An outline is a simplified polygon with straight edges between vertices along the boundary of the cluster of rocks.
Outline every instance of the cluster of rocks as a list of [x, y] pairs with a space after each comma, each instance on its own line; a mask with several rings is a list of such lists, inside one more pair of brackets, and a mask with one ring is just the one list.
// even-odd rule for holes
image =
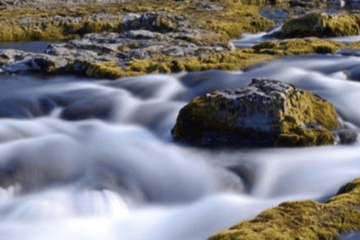
[[48, 7], [63, 5], [69, 6], [70, 5], [86, 4], [97, 3], [107, 4], [110, 3], [123, 3], [130, 2], [127, 0], [1, 0], [0, 3], [0, 8], [1, 10], [1, 6], [6, 8], [6, 7], [10, 6], [19, 5], [25, 5], [33, 7], [39, 7], [50, 6]]
[[302, 146], [344, 143], [351, 143], [356, 141], [357, 135], [356, 130], [345, 124], [339, 124], [337, 114], [332, 104], [310, 93], [283, 82], [267, 79], [255, 79], [247, 87], [234, 90], [216, 91], [194, 99], [179, 112], [176, 124], [172, 130], [174, 140], [193, 145], [207, 147], [231, 147], [254, 146]]
[[128, 61], [136, 59], [145, 59], [160, 55], [170, 57], [179, 57], [204, 56], [216, 52], [225, 52], [233, 49], [232, 45], [209, 44], [201, 43], [201, 40], [205, 33], [197, 29], [193, 28], [186, 16], [178, 15], [171, 15], [161, 12], [146, 12], [148, 13], [136, 14], [131, 13], [123, 16], [121, 28], [121, 33], [110, 32], [100, 33], [93, 33], [84, 35], [80, 38], [63, 43], [50, 44], [44, 53], [35, 53], [9, 49], [0, 50], [0, 67], [3, 72], [8, 73], [40, 72], [53, 73], [69, 73], [83, 74], [88, 66], [95, 63], [109, 61], [121, 67], [125, 67]]

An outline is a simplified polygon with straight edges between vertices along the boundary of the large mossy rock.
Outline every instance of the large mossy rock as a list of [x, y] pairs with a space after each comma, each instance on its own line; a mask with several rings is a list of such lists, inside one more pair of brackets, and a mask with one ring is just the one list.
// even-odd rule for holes
[[225, 231], [219, 233], [209, 238], [209, 240], [228, 240], [232, 239], [241, 240], [288, 239], [337, 239], [338, 234], [342, 232], [348, 232], [360, 229], [360, 213], [359, 209], [360, 201], [360, 179], [355, 179], [354, 181], [347, 184], [340, 189], [337, 195], [331, 198], [324, 203], [320, 203], [312, 200], [285, 202], [276, 207], [268, 209], [261, 213], [254, 219], [242, 222]]
[[217, 91], [195, 98], [179, 112], [176, 124], [172, 130], [174, 140], [194, 145], [208, 147], [271, 146], [303, 146], [333, 144], [336, 140], [332, 132], [338, 128], [337, 115], [333, 105], [327, 101], [314, 95], [309, 92], [283, 82], [266, 79], [254, 79], [249, 86], [235, 90]]
[[301, 17], [290, 20], [284, 24], [280, 38], [288, 38], [309, 37], [313, 36], [318, 37], [326, 37], [345, 36], [358, 35], [360, 31], [359, 25], [360, 21], [360, 16], [355, 14], [347, 15], [331, 15], [324, 13], [312, 13]]

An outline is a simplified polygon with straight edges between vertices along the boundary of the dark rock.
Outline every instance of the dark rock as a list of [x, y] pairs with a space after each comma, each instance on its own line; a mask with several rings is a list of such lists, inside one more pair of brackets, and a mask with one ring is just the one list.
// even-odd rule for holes
[[1, 68], [3, 72], [12, 73], [26, 73], [31, 72], [38, 73], [42, 72], [43, 73], [52, 73], [64, 68], [66, 67], [67, 61], [61, 57], [57, 57], [46, 54], [33, 53], [17, 50], [7, 49], [5, 50], [0, 50], [0, 54], [1, 58], [0, 63], [2, 66]]
[[172, 130], [174, 140], [198, 146], [211, 147], [268, 146], [302, 146], [332, 144], [337, 143], [333, 131], [338, 130], [337, 115], [332, 104], [306, 91], [298, 89], [294, 86], [278, 81], [266, 79], [253, 79], [252, 83], [246, 87], [234, 90], [216, 91], [194, 99], [180, 111], [176, 124]]

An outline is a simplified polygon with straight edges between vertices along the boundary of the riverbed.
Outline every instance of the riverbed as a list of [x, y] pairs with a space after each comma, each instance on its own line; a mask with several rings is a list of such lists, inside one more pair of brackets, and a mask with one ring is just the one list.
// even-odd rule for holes
[[249, 148], [234, 150], [205, 150], [181, 145], [173, 142], [170, 133], [180, 109], [193, 98], [212, 90], [246, 86], [254, 78], [265, 77], [284, 81], [308, 90], [332, 102], [343, 119], [353, 125], [357, 129], [360, 125], [360, 111], [357, 105], [360, 100], [360, 57], [337, 54], [285, 57], [241, 72], [210, 71], [169, 75], [151, 75], [113, 80], [102, 80], [82, 78], [71, 76], [47, 77], [4, 75], [0, 81], [0, 148], [2, 153], [0, 157], [0, 234], [2, 239], [69, 239], [107, 239], [202, 240], [242, 220], [253, 217], [263, 210], [288, 200], [313, 199], [321, 201], [336, 193], [340, 186], [360, 176], [360, 144], [299, 148]]

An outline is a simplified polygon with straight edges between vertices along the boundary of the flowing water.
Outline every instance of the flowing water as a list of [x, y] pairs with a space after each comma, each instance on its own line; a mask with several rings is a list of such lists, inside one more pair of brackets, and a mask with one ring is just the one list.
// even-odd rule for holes
[[360, 58], [352, 56], [332, 55], [313, 55], [315, 56], [290, 57], [264, 65], [260, 65], [245, 72], [212, 71], [174, 75], [154, 75], [110, 81], [76, 78], [71, 76], [52, 78], [21, 76], [3, 76], [0, 81], [0, 142], [0, 234], [2, 239], [74, 239], [190, 240], [201, 240], [244, 219], [255, 216], [262, 210], [287, 200], [311, 198], [320, 200], [335, 193], [341, 185], [360, 175], [360, 144], [349, 145], [301, 148], [279, 148], [224, 150], [213, 151], [182, 146], [172, 142], [170, 131], [175, 123], [178, 111], [194, 97], [215, 89], [246, 86], [254, 77], [268, 77], [285, 81], [309, 90], [333, 102], [343, 119], [360, 127], [360, 82]]
[[297, 85], [333, 102], [339, 114], [356, 128], [360, 126], [360, 58], [347, 54], [288, 57], [241, 72], [212, 71], [171, 75], [151, 75], [110, 81], [78, 78], [70, 76], [57, 77], [3, 76], [0, 80], [0, 193], [0, 239], [60, 239], [89, 240], [93, 239], [154, 240], [201, 240], [240, 221], [254, 216], [264, 209], [288, 200], [312, 198], [322, 200], [336, 192], [342, 184], [360, 176], [360, 144], [301, 148], [278, 148], [223, 150], [209, 150], [187, 147], [172, 142], [170, 132], [175, 123], [179, 110], [194, 97], [215, 89], [240, 87], [249, 84], [252, 78], [263, 77], [281, 80]]

